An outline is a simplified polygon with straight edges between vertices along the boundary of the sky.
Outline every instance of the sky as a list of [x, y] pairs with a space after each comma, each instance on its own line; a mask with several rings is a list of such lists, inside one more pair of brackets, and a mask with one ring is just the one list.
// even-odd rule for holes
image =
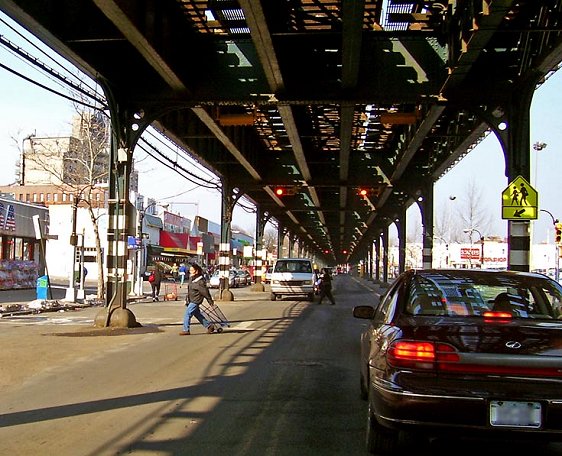
[[[21, 148], [21, 139], [32, 133], [38, 136], [68, 136], [70, 131], [70, 120], [76, 111], [71, 102], [12, 74], [4, 68], [0, 68], [0, 147], [4, 164], [0, 169], [0, 186], [15, 182], [15, 168]], [[500, 146], [494, 134], [490, 134], [456, 166], [435, 184], [435, 211], [443, 210], [448, 204], [453, 213], [465, 203], [467, 189], [472, 182], [482, 197], [482, 209], [491, 215], [491, 221], [482, 234], [486, 236], [496, 235], [505, 237], [507, 233], [507, 221], [501, 219], [501, 193], [509, 183], [504, 173], [505, 163]], [[562, 140], [560, 113], [562, 106], [562, 71], [558, 71], [536, 90], [532, 105], [530, 145], [540, 141], [548, 146], [538, 152], [531, 150], [531, 184], [538, 193], [539, 209], [547, 210], [556, 218], [562, 219], [562, 200], [558, 186], [561, 180], [562, 165], [559, 150]], [[171, 203], [170, 210], [192, 219], [196, 214], [220, 224], [221, 208], [219, 191], [201, 188], [191, 183], [137, 149], [135, 153], [136, 168], [139, 173], [139, 192], [145, 196], [152, 198], [163, 204]], [[51, 87], [53, 83], [7, 52], [4, 46], [0, 45], [0, 64], [17, 69], [26, 75]], [[532, 242], [541, 242], [553, 239], [552, 219], [546, 212], [539, 212], [539, 220], [532, 222]], [[252, 207], [246, 202], [246, 210], [237, 205], [234, 211], [233, 224], [253, 233], [255, 229], [256, 215], [247, 209]], [[0, 12], [0, 34], [27, 49], [30, 45], [10, 30], [11, 22]], [[414, 226], [421, 225], [418, 208], [414, 205], [407, 212], [407, 232], [421, 231]], [[60, 92], [67, 93], [62, 87], [57, 87]]]

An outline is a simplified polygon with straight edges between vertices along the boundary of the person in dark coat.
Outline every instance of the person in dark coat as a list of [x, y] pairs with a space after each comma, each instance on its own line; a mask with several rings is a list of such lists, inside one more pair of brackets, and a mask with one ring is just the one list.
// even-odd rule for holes
[[197, 264], [191, 264], [189, 271], [189, 278], [187, 284], [186, 307], [183, 324], [183, 330], [178, 334], [183, 335], [190, 335], [190, 323], [193, 315], [206, 329], [208, 333], [213, 333], [215, 329], [214, 325], [208, 321], [200, 311], [200, 304], [206, 299], [211, 306], [215, 305], [203, 276], [203, 269]]
[[156, 265], [152, 273], [150, 274], [153, 276], [153, 280], [151, 280], [149, 275], [149, 281], [151, 286], [152, 292], [152, 301], [155, 302], [159, 300], [160, 288], [161, 284], [162, 276], [160, 269], [158, 265]]
[[330, 272], [325, 268], [323, 268], [320, 275], [319, 280], [319, 285], [320, 293], [319, 300], [318, 304], [321, 304], [324, 297], [328, 298], [332, 305], [335, 305], [335, 301], [332, 294], [332, 278]]

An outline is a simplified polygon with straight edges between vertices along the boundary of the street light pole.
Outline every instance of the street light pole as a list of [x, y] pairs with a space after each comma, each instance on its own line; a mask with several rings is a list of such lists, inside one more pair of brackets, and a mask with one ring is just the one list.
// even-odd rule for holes
[[159, 206], [166, 210], [169, 208], [169, 204], [161, 204], [155, 201], [153, 201], [144, 208], [142, 209], [138, 209], [138, 217], [137, 236], [140, 244], [138, 251], [136, 265], [136, 273], [134, 274], [135, 278], [138, 282], [136, 286], [138, 296], [143, 296], [144, 293], [143, 288], [144, 281], [143, 275], [147, 265], [147, 245], [144, 230], [144, 220], [146, 214], [151, 207]]
[[[438, 239], [443, 243], [445, 243], [446, 251], [445, 264], [448, 268], [449, 262], [449, 244], [442, 236], [436, 235], [434, 233], [434, 237]], [[440, 268], [441, 266], [441, 257], [440, 259]]]
[[72, 231], [70, 237], [70, 244], [72, 247], [72, 265], [70, 273], [69, 282], [69, 286], [66, 290], [65, 301], [72, 302], [76, 302], [77, 294], [76, 296], [75, 279], [75, 267], [76, 259], [77, 243], [78, 237], [76, 232], [77, 222], [77, 215], [79, 199], [80, 199], [79, 194], [73, 194], [72, 217]]
[[472, 233], [475, 232], [479, 235], [481, 244], [481, 269], [484, 269], [484, 237], [480, 231], [474, 228], [469, 228], [471, 229], [464, 229], [463, 232], [469, 234], [472, 242]]
[[[555, 242], [554, 241], [555, 252], [554, 256], [555, 264], [555, 280], [558, 281], [559, 279], [559, 249]], [[551, 212], [547, 210], [541, 209], [538, 211], [547, 213], [551, 218], [554, 229], [555, 231], [556, 229], [556, 224], [559, 223], [559, 220], [555, 218]]]

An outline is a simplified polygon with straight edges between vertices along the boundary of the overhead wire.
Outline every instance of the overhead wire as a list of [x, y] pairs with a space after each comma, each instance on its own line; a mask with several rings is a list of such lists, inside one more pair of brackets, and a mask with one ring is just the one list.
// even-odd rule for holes
[[[45, 73], [47, 77], [52, 76], [64, 84], [64, 86], [69, 87], [96, 101], [102, 105], [106, 105], [105, 98], [100, 98], [97, 94], [97, 85], [93, 87], [89, 85], [86, 78], [82, 78], [78, 75], [73, 73], [64, 65], [50, 55], [13, 27], [4, 20], [0, 18], [0, 22], [9, 28], [23, 40], [59, 67], [66, 73], [79, 82], [73, 82], [70, 79], [41, 61], [22, 48], [11, 41], [3, 35], [0, 35], [0, 43], [19, 59], [29, 64], [30, 63]], [[84, 89], [82, 86], [86, 86], [88, 90]]]
[[[198, 167], [198, 170], [207, 175], [211, 179], [217, 179], [217, 176], [211, 172], [206, 168], [198, 163], [196, 159], [189, 155], [187, 151], [178, 145], [171, 139], [164, 134], [160, 132], [154, 133], [153, 129], [149, 127], [143, 134], [143, 136], [148, 135], [150, 136], [163, 145], [174, 152], [178, 152], [173, 150], [171, 144], [185, 153], [178, 155], [183, 159], [190, 164]], [[167, 142], [164, 141], [164, 137], [165, 138]]]
[[[209, 182], [189, 171], [165, 155], [145, 139], [141, 137], [139, 142], [137, 144], [138, 147], [161, 164], [175, 171], [187, 180], [202, 187], [212, 189], [221, 189], [220, 185], [215, 183]], [[152, 149], [152, 152], [141, 145], [140, 141]]]
[[[19, 46], [13, 43], [4, 36], [0, 34], [0, 45], [4, 46], [10, 53], [20, 60], [38, 71], [42, 71], [45, 76], [54, 83], [71, 91], [75, 91], [101, 105], [99, 106], [89, 103], [84, 100], [63, 93], [35, 80], [8, 66], [0, 63], [0, 67], [22, 79], [45, 90], [72, 102], [95, 110], [104, 111], [108, 109], [107, 102], [104, 97], [99, 96], [96, 89], [92, 87], [83, 79], [69, 71], [66, 67], [52, 57], [0, 17], [0, 22], [9, 28], [23, 40], [80, 82], [75, 82], [44, 63]], [[223, 188], [218, 178], [187, 153], [177, 155], [188, 163], [197, 167], [200, 172], [205, 173], [206, 177], [199, 176], [189, 171], [176, 160], [170, 158], [156, 147], [141, 136], [141, 140], [154, 152], [151, 152], [137, 142], [137, 146], [149, 156], [195, 185], [205, 188], [219, 191]], [[171, 150], [170, 145], [165, 142], [163, 138], [177, 146], [181, 151], [186, 151], [162, 133], [155, 134], [148, 129], [142, 134], [150, 136]], [[239, 201], [237, 205], [248, 213], [255, 212], [253, 208], [246, 206]]]

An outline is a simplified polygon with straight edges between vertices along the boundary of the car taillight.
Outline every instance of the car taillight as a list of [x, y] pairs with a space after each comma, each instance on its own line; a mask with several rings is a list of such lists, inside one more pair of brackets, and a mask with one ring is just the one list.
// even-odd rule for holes
[[436, 343], [425, 341], [396, 341], [392, 343], [387, 352], [387, 360], [390, 365], [398, 367], [405, 367], [417, 369], [435, 369], [439, 363], [458, 362], [460, 358], [454, 347], [446, 344]]
[[387, 352], [387, 361], [390, 366], [402, 368], [455, 374], [494, 375], [503, 375], [558, 378], [562, 377], [562, 368], [542, 366], [538, 367], [528, 366], [523, 364], [513, 365], [479, 364], [462, 362], [460, 355], [454, 347], [448, 344], [425, 341], [400, 340], [392, 343]]
[[484, 318], [484, 322], [488, 323], [495, 322], [507, 322], [513, 319], [513, 315], [509, 312], [503, 311], [487, 311], [482, 314]]

